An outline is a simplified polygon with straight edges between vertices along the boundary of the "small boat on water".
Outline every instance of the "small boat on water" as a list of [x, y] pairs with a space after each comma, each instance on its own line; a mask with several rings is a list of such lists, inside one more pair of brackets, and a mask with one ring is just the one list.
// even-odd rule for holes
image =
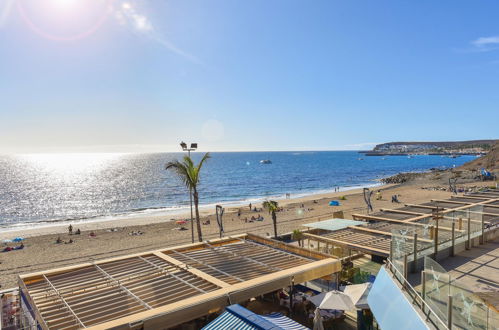
[[272, 164], [272, 161], [270, 160], [260, 160], [260, 164]]

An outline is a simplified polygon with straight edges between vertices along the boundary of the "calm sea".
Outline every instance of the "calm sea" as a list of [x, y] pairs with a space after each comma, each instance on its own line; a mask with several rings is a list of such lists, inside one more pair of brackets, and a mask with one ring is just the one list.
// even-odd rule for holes
[[[37, 154], [0, 156], [0, 228], [31, 226], [66, 220], [111, 218], [121, 216], [133, 216], [146, 213], [170, 213], [186, 209], [189, 203], [187, 191], [175, 177], [164, 169], [165, 163], [183, 155], [179, 153], [158, 153], [154, 154]], [[474, 157], [464, 156], [455, 159], [438, 156], [419, 156], [365, 157], [355, 152], [261, 152], [213, 153], [202, 172], [200, 191], [201, 203], [207, 206], [220, 202], [238, 204], [270, 197], [280, 197], [289, 192], [291, 197], [310, 193], [331, 191], [336, 187], [349, 188], [376, 184], [376, 180], [403, 171], [423, 171], [431, 168], [459, 166]], [[259, 164], [262, 159], [270, 159], [273, 164]], [[195, 152], [192, 157], [197, 161], [202, 155]]]

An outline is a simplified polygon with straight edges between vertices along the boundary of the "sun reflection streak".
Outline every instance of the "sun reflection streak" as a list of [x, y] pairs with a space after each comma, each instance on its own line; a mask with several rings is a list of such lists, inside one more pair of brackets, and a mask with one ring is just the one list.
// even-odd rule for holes
[[42, 172], [58, 176], [79, 176], [86, 173], [102, 171], [113, 161], [117, 160], [124, 154], [108, 153], [89, 153], [85, 154], [77, 153], [72, 154], [29, 154], [21, 155], [22, 159]]

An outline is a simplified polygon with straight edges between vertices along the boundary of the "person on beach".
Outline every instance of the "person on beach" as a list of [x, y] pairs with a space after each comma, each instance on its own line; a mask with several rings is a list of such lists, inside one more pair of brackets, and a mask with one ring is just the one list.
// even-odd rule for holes
[[240, 217], [241, 215], [241, 209], [238, 209], [238, 211], [237, 216]]
[[60, 239], [60, 235], [56, 240], [56, 244], [59, 244], [63, 242], [61, 238]]
[[68, 228], [69, 235], [72, 235], [73, 229], [72, 225], [70, 224]]
[[252, 208], [252, 203], [249, 203], [249, 209], [251, 212]]
[[75, 235], [80, 235], [81, 233], [80, 229], [78, 228], [75, 233]]
[[376, 193], [376, 200], [381, 200], [382, 198], [382, 196], [380, 191], [379, 189]]

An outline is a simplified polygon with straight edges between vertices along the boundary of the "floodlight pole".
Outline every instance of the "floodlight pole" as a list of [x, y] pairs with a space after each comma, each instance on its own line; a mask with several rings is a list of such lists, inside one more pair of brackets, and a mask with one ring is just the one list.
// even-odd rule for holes
[[[194, 243], [194, 233], [193, 214], [192, 195], [192, 190], [193, 189], [189, 188], [190, 208], [190, 214], [191, 234], [191, 242]], [[191, 144], [191, 148], [188, 148], [186, 143], [182, 141], [179, 146], [181, 146], [183, 151], [187, 151], [188, 152], [188, 156], [190, 159], [190, 153], [191, 151], [195, 151], [197, 148], [197, 143], [195, 144]]]

